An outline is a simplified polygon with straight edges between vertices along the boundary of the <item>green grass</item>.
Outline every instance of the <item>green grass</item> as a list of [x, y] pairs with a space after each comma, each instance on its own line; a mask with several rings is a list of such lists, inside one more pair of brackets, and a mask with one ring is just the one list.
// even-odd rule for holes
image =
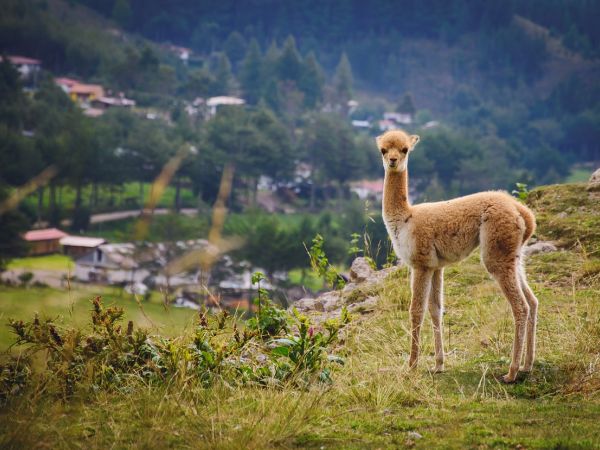
[[0, 351], [7, 349], [14, 340], [14, 336], [6, 325], [9, 318], [20, 319], [31, 319], [37, 312], [40, 316], [49, 318], [60, 317], [60, 322], [66, 326], [85, 326], [89, 321], [91, 306], [90, 300], [96, 296], [101, 296], [107, 305], [114, 304], [124, 308], [126, 319], [131, 320], [143, 327], [152, 328], [155, 332], [170, 336], [180, 334], [192, 323], [195, 312], [189, 309], [183, 308], [164, 307], [160, 295], [154, 294], [148, 302], [142, 301], [140, 306], [133, 297], [119, 288], [83, 286], [78, 287], [71, 291], [48, 288], [28, 288], [8, 287], [0, 285]]
[[588, 181], [593, 171], [591, 169], [577, 168], [573, 168], [570, 173], [568, 177], [566, 178], [565, 183], [584, 183]]
[[[147, 204], [150, 197], [151, 183], [143, 183], [143, 203], [140, 202], [140, 183], [130, 182], [119, 186], [100, 186], [98, 189], [98, 205], [93, 208], [93, 212], [95, 212], [136, 209]], [[64, 186], [56, 195], [61, 208], [66, 213], [72, 211], [75, 201], [76, 192], [71, 186]], [[158, 202], [157, 207], [162, 208], [173, 208], [176, 190], [174, 186], [167, 186]], [[181, 188], [181, 202], [184, 207], [196, 207], [196, 202], [195, 197], [190, 189]], [[92, 186], [88, 185], [83, 188], [82, 192], [83, 204], [89, 206], [92, 198]], [[29, 196], [24, 201], [29, 209], [35, 211], [38, 203], [38, 198], [37, 193]], [[49, 190], [45, 188], [42, 203], [44, 210], [48, 209], [50, 197]]]
[[294, 269], [288, 272], [289, 282], [293, 285], [304, 286], [314, 292], [316, 292], [322, 289], [324, 284], [323, 279], [314, 274], [310, 269], [306, 269], [304, 277], [301, 269]]
[[37, 256], [14, 259], [9, 262], [7, 269], [9, 270], [13, 269], [36, 270], [71, 271], [74, 269], [74, 263], [72, 259], [65, 255], [55, 254], [53, 255]]
[[[158, 386], [127, 382], [121, 391], [86, 390], [67, 401], [46, 395], [26, 395], [16, 398], [0, 409], [0, 448], [50, 447], [55, 448], [201, 448], [236, 449], [297, 448], [332, 449], [398, 448], [501, 449], [600, 449], [600, 278], [597, 271], [600, 258], [585, 250], [598, 244], [597, 236], [586, 227], [591, 214], [582, 211], [581, 221], [571, 225], [584, 234], [586, 243], [557, 253], [531, 256], [527, 265], [530, 282], [539, 299], [538, 354], [533, 372], [512, 385], [503, 385], [497, 380], [507, 370], [514, 332], [510, 309], [493, 280], [485, 272], [476, 255], [446, 270], [444, 340], [447, 356], [445, 374], [432, 375], [427, 368], [434, 366], [431, 326], [425, 321], [420, 367], [411, 371], [407, 366], [409, 335], [408, 331], [409, 279], [405, 268], [390, 277], [379, 290], [381, 298], [375, 313], [356, 317], [345, 331], [336, 353], [345, 357], [346, 364], [333, 370], [331, 384], [316, 384], [303, 388], [295, 386], [241, 386], [219, 381], [208, 387], [193, 379], [171, 379]], [[39, 304], [58, 304], [68, 319], [69, 296], [56, 290], [0, 290], [1, 301], [12, 316], [27, 318]], [[558, 230], [566, 236], [562, 218], [557, 222], [550, 208], [560, 209], [560, 204], [545, 203], [550, 192], [533, 196], [538, 203], [539, 236]], [[572, 205], [588, 205], [581, 192], [568, 187], [566, 192], [556, 192], [553, 198], [562, 197]], [[136, 321], [143, 320], [134, 302], [103, 292], [112, 301], [124, 303]], [[160, 304], [152, 302], [145, 309], [157, 314], [156, 322], [162, 323], [177, 312], [161, 310]], [[77, 301], [74, 316], [83, 321], [91, 292]], [[176, 319], [160, 332], [178, 334]], [[179, 326], [187, 333], [185, 316]]]

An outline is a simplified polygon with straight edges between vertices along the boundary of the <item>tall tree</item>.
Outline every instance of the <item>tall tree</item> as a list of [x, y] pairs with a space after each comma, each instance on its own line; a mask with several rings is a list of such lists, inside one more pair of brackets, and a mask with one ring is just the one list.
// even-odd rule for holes
[[348, 101], [351, 100], [353, 93], [353, 80], [352, 69], [348, 58], [345, 52], [341, 56], [341, 57], [336, 69], [334, 77], [334, 83], [335, 99], [345, 112]]
[[265, 76], [262, 57], [260, 47], [257, 40], [253, 39], [250, 44], [246, 53], [246, 55], [241, 65], [239, 78], [246, 100], [251, 104], [257, 104], [263, 94], [264, 86], [264, 76]]
[[247, 46], [246, 42], [241, 34], [237, 31], [233, 31], [228, 37], [223, 46], [225, 52], [230, 60], [233, 64], [236, 69], [239, 63], [245, 55]]
[[219, 95], [225, 95], [229, 94], [233, 86], [233, 77], [231, 68], [231, 64], [229, 59], [225, 53], [220, 53], [218, 57], [217, 62], [216, 68], [214, 73], [215, 79], [214, 89], [214, 94]]
[[413, 117], [416, 112], [416, 108], [413, 101], [412, 95], [409, 93], [405, 93], [398, 105], [396, 111], [400, 113], [409, 114]]
[[303, 73], [299, 83], [300, 88], [304, 94], [304, 98], [305, 106], [311, 109], [315, 108], [322, 98], [323, 91], [324, 77], [323, 72], [313, 52], [310, 52], [305, 59]]
[[289, 80], [298, 83], [303, 73], [303, 68], [302, 59], [296, 47], [295, 39], [291, 36], [289, 36], [284, 43], [281, 54], [278, 61], [278, 75], [281, 80]]

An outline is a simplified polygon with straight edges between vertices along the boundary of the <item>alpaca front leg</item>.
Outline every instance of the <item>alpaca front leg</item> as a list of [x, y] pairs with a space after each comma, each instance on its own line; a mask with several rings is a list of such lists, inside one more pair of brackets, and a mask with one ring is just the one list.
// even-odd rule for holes
[[413, 368], [417, 366], [420, 349], [420, 333], [424, 316], [424, 312], [426, 308], [431, 288], [433, 270], [425, 269], [412, 268], [411, 281], [412, 298], [410, 308], [411, 334], [411, 347], [409, 363], [409, 367]]
[[443, 335], [443, 269], [438, 269], [433, 273], [431, 290], [429, 304], [429, 310], [431, 317], [434, 336], [435, 352], [435, 359], [436, 363], [433, 372], [438, 373], [444, 371], [444, 358]]

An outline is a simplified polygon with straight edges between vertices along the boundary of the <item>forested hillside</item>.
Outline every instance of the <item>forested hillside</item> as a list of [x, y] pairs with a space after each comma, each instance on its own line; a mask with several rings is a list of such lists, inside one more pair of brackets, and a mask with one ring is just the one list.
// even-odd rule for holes
[[[54, 163], [59, 172], [44, 192], [21, 208], [30, 223], [40, 218], [54, 224], [71, 217], [80, 230], [90, 212], [111, 208], [126, 183], [148, 183], [156, 177], [165, 163], [183, 148], [192, 148], [174, 181], [208, 204], [213, 203], [225, 162], [236, 165], [232, 206], [238, 210], [256, 206], [256, 191], [261, 176], [269, 176], [279, 188], [291, 189], [293, 208], [315, 211], [326, 207], [331, 199], [350, 199], [349, 182], [381, 176], [379, 157], [372, 142], [384, 112], [396, 111], [414, 118], [404, 127], [421, 135], [421, 143], [411, 160], [411, 175], [417, 200], [439, 199], [490, 188], [513, 189], [515, 181], [535, 185], [564, 180], [575, 165], [600, 161], [600, 63], [598, 59], [598, 2], [584, 1], [479, 2], [466, 0], [414, 2], [303, 1], [295, 3], [257, 0], [252, 2], [97, 0], [62, 1], [5, 0], [0, 18], [0, 52], [40, 58], [44, 70], [32, 91], [6, 63], [2, 68], [0, 188], [8, 193]], [[134, 99], [134, 110], [111, 110], [101, 117], [89, 118], [54, 85], [53, 78], [66, 76], [105, 86], [108, 91]], [[197, 115], [198, 106], [209, 96], [234, 95], [246, 100], [246, 108], [225, 108], [213, 118]], [[298, 182], [295, 170], [303, 163], [312, 168], [309, 177]], [[62, 188], [75, 191], [73, 204], [62, 203]], [[350, 124], [355, 119], [369, 125], [359, 130]]]

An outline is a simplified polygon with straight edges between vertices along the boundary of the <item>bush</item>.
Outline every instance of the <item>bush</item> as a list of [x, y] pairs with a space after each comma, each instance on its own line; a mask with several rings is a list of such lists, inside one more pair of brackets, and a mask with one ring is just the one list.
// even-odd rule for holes
[[[205, 311], [200, 312], [193, 334], [170, 339], [150, 334], [147, 330], [135, 328], [130, 320], [126, 327], [122, 327], [123, 309], [113, 306], [106, 308], [98, 296], [92, 301], [91, 326], [85, 329], [63, 328], [50, 319], [41, 320], [37, 315], [31, 322], [11, 319], [10, 326], [17, 337], [15, 345], [26, 346], [18, 363], [8, 353], [0, 365], [0, 399], [6, 399], [21, 392], [32, 379], [36, 379], [45, 392], [69, 398], [77, 391], [120, 390], [150, 385], [166, 385], [178, 380], [184, 385], [197, 383], [205, 387], [220, 379], [230, 384], [282, 385], [289, 382], [302, 386], [316, 380], [327, 381], [331, 378], [331, 363], [343, 361], [330, 353], [340, 330], [350, 319], [345, 311], [340, 321], [329, 320], [320, 331], [305, 316], [278, 310], [276, 316], [271, 305], [260, 310], [267, 317], [276, 317], [277, 326], [270, 326], [270, 321], [258, 320], [259, 327], [243, 322], [243, 331], [238, 330], [238, 320], [224, 311], [216, 315], [210, 315]], [[33, 360], [43, 361], [43, 368], [30, 364]], [[287, 330], [298, 330], [294, 334]]]

